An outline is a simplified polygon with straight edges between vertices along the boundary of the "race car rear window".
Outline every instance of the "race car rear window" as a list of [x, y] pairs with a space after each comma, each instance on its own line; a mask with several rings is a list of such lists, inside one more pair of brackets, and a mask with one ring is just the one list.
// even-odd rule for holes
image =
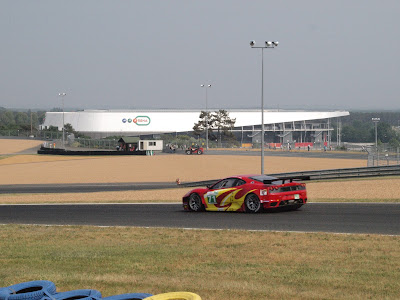
[[229, 188], [234, 186], [237, 184], [235, 184], [237, 180], [236, 178], [228, 178], [223, 180], [222, 180], [217, 183], [210, 188], [214, 189]]
[[235, 186], [240, 186], [246, 183], [247, 182], [241, 179], [237, 179], [237, 180], [234, 185]]

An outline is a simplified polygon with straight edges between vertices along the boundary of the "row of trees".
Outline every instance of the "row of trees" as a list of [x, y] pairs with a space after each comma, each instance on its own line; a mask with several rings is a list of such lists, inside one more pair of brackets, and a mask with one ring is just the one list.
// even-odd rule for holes
[[[357, 120], [350, 123], [348, 123], [342, 126], [341, 133], [341, 142], [367, 143], [375, 143], [375, 125], [371, 122], [364, 122]], [[377, 123], [377, 135], [378, 143], [387, 143], [393, 147], [400, 147], [400, 129], [387, 123], [382, 121], [382, 122]], [[334, 124], [334, 131], [332, 134], [332, 140], [336, 142], [337, 132], [337, 125]]]
[[0, 107], [0, 130], [13, 130], [32, 131], [30, 130], [37, 131], [38, 127], [43, 121], [45, 115], [45, 111], [34, 112], [30, 110], [26, 111], [11, 111], [4, 108]]

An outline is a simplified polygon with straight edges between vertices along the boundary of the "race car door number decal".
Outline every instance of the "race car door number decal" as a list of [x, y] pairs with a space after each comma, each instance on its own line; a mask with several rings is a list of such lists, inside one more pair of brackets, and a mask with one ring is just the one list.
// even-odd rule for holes
[[210, 204], [217, 204], [217, 202], [216, 195], [214, 194], [207, 194], [207, 202]]

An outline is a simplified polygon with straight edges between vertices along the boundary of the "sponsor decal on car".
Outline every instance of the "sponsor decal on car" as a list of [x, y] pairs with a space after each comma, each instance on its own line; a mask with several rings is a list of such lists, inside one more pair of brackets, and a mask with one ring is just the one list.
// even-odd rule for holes
[[245, 191], [242, 189], [228, 188], [226, 189], [222, 189], [218, 190], [210, 191], [204, 194], [204, 199], [206, 203], [207, 210], [212, 210], [235, 211], [239, 209], [242, 205], [246, 196], [250, 191]]

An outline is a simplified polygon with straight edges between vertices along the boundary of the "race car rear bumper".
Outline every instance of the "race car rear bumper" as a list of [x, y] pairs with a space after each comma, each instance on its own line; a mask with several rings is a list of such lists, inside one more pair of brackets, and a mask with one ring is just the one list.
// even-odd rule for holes
[[286, 200], [276, 201], [264, 202], [263, 205], [264, 209], [272, 208], [277, 207], [285, 207], [296, 206], [306, 204], [307, 200], [308, 199], [297, 199], [295, 200]]

